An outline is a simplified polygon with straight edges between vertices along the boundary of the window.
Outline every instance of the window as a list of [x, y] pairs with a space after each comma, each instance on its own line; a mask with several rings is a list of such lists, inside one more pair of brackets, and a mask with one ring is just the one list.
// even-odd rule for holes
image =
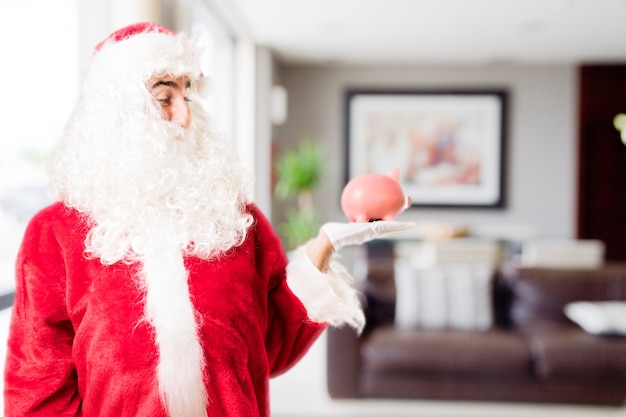
[[30, 0], [7, 2], [3, 6], [0, 15], [0, 49], [2, 56], [0, 63], [0, 76], [3, 81], [2, 98], [0, 105], [0, 215], [0, 294], [13, 290], [13, 267], [17, 250], [26, 222], [39, 209], [50, 202], [46, 181], [46, 162], [51, 149], [69, 116], [76, 101], [79, 89], [78, 36], [78, 4], [76, 0], [57, 0], [53, 2]]
[[210, 93], [204, 102], [205, 108], [216, 123], [219, 129], [229, 140], [233, 140], [233, 133], [235, 129], [234, 118], [234, 40], [229, 30], [221, 20], [204, 3], [196, 1], [192, 2], [178, 2], [179, 13], [178, 30], [190, 30], [201, 33], [206, 49], [202, 63], [202, 72], [210, 79]]

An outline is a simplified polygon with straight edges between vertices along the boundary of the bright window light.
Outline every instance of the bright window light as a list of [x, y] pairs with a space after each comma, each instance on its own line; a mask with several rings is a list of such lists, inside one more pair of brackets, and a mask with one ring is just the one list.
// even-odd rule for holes
[[13, 267], [17, 250], [26, 223], [33, 214], [50, 200], [47, 190], [46, 164], [52, 147], [61, 133], [77, 99], [79, 88], [78, 23], [78, 0], [22, 0], [4, 2], [0, 16], [0, 78], [3, 82], [0, 112], [0, 237], [0, 295], [13, 289]]

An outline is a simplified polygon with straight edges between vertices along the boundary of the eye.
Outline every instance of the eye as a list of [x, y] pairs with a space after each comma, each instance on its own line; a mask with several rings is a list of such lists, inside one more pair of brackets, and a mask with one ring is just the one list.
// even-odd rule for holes
[[157, 100], [161, 105], [163, 107], [167, 107], [171, 105], [171, 101], [170, 97], [165, 97], [163, 98], [157, 98]]
[[192, 100], [188, 97], [184, 97], [184, 100], [187, 102], [191, 102]]

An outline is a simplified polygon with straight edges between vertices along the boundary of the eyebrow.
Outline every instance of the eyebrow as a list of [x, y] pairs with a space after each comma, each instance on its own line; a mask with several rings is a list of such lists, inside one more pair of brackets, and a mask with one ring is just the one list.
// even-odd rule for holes
[[[154, 89], [159, 86], [168, 86], [174, 88], [179, 88], [178, 84], [174, 81], [170, 81], [158, 80], [160, 81], [156, 81], [151, 87], [151, 90]], [[185, 89], [189, 89], [191, 85], [190, 81], [188, 79], [185, 83]]]

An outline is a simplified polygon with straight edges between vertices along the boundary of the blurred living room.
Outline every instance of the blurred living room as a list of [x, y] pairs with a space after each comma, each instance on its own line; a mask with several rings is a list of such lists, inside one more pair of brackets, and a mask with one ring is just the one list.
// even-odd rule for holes
[[[270, 381], [272, 417], [553, 417], [626, 417], [626, 239], [626, 215], [626, 0], [55, 0], [23, 0], [4, 3], [0, 17], [1, 77], [5, 94], [0, 115], [3, 130], [0, 155], [0, 357], [4, 360], [14, 289], [14, 262], [26, 224], [35, 213], [53, 200], [47, 190], [46, 161], [80, 94], [81, 80], [95, 45], [114, 30], [137, 21], [155, 21], [178, 31], [198, 31], [207, 47], [202, 70], [211, 80], [211, 94], [203, 103], [254, 179], [253, 199], [280, 233], [287, 250], [312, 236], [300, 215], [313, 212], [315, 224], [349, 221], [340, 202], [345, 184], [359, 175], [399, 172], [398, 180], [411, 203], [396, 219], [417, 224], [409, 233], [342, 250], [338, 260], [352, 272], [361, 291], [368, 324], [360, 336], [349, 328], [328, 329], [294, 368]], [[308, 187], [280, 192], [281, 184], [308, 167], [317, 174]]]

